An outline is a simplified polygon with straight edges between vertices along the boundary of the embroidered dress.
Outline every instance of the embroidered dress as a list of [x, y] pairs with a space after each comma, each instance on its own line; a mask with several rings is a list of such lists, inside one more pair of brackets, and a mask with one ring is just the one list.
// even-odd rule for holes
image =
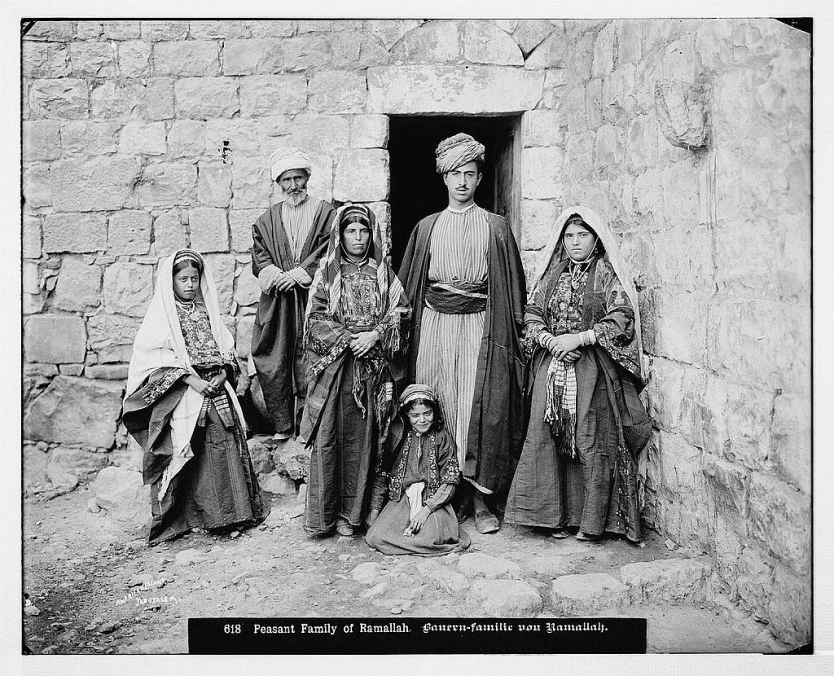
[[[559, 236], [569, 215], [577, 213], [595, 230], [607, 253], [578, 265], [569, 261], [561, 248], [551, 247], [551, 260], [535, 286], [525, 312], [525, 343], [532, 356], [529, 381], [530, 417], [527, 434], [507, 502], [505, 522], [556, 529], [575, 527], [592, 537], [609, 531], [639, 542], [641, 531], [637, 487], [637, 455], [650, 439], [651, 423], [637, 395], [643, 385], [639, 346], [639, 317], [625, 284], [631, 285], [627, 275], [618, 276], [614, 265], [623, 270], [617, 255], [617, 240], [595, 213], [577, 206], [564, 212], [554, 231]], [[580, 348], [581, 356], [574, 364], [556, 361], [540, 342], [543, 334], [557, 335], [593, 330], [596, 343]]]
[[[460, 473], [453, 441], [445, 430], [430, 431], [422, 435], [411, 430], [404, 438], [390, 477], [388, 493], [390, 499], [365, 537], [368, 545], [387, 555], [414, 554], [425, 556], [437, 556], [467, 548], [470, 543], [469, 535], [459, 527], [456, 516], [450, 505], [456, 486], [460, 480]], [[420, 530], [412, 536], [403, 535], [415, 508], [410, 503], [410, 499], [416, 499], [419, 506], [428, 505], [433, 511]], [[406, 494], [415, 486], [419, 495], [414, 498]]]
[[[186, 305], [176, 301], [172, 288], [173, 254], [161, 264], [154, 298], [137, 336], [130, 365], [126, 398], [123, 407], [123, 421], [128, 431], [143, 448], [143, 480], [150, 485], [152, 519], [148, 530], [148, 543], [155, 544], [182, 535], [195, 528], [210, 529], [236, 525], [251, 525], [263, 519], [267, 513], [248, 450], [243, 419], [234, 391], [238, 367], [231, 336], [220, 319], [215, 287], [210, 271], [204, 267], [201, 275], [200, 300]], [[224, 389], [212, 397], [202, 395], [184, 382], [189, 373], [208, 381], [221, 371], [227, 373]]]
[[[385, 261], [386, 249], [383, 237], [372, 213], [368, 211], [373, 237], [369, 258], [357, 264], [343, 255], [338, 225], [334, 225], [328, 250], [315, 276], [308, 305], [305, 344], [308, 369], [308, 389], [301, 425], [301, 437], [311, 449], [304, 529], [315, 534], [328, 533], [339, 517], [358, 527], [368, 511], [372, 484], [381, 457], [380, 446], [385, 445], [396, 402], [393, 372], [394, 362], [401, 359], [407, 344], [407, 325], [410, 309], [401, 284]], [[354, 335], [375, 329], [381, 338], [366, 356], [356, 358], [349, 346]]]

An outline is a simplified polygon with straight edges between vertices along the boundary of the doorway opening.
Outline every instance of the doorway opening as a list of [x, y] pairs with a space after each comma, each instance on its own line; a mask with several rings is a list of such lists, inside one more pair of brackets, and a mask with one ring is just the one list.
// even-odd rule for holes
[[518, 186], [520, 147], [520, 115], [487, 117], [443, 116], [391, 116], [389, 125], [390, 193], [392, 250], [391, 255], [394, 269], [398, 270], [410, 236], [418, 221], [428, 215], [442, 210], [448, 206], [448, 194], [441, 177], [436, 173], [434, 151], [440, 141], [457, 133], [463, 132], [471, 135], [486, 147], [486, 155], [482, 179], [474, 198], [478, 205], [506, 218], [516, 237], [520, 238], [520, 197]]

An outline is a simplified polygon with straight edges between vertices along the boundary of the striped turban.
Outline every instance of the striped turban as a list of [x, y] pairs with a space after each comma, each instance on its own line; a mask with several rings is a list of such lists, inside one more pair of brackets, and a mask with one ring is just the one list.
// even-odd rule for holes
[[437, 396], [430, 386], [423, 384], [411, 384], [403, 392], [400, 398], [400, 407], [403, 408], [413, 401], [419, 399], [437, 402]]
[[198, 270], [202, 273], [204, 265], [204, 261], [201, 255], [196, 251], [185, 248], [177, 251], [172, 264], [175, 266], [179, 263], [186, 260], [194, 263]]
[[485, 147], [468, 134], [459, 133], [441, 142], [435, 151], [436, 161], [436, 172], [444, 174], [472, 161], [484, 162], [485, 156]]
[[272, 153], [269, 160], [270, 174], [273, 181], [277, 181], [284, 172], [293, 169], [303, 170], [307, 173], [308, 177], [311, 173], [311, 163], [307, 155], [297, 147], [288, 146], [279, 149]]

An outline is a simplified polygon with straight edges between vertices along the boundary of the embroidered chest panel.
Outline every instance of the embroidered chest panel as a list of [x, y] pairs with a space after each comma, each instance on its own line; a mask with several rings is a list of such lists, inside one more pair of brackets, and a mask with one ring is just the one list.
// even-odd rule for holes
[[208, 315], [204, 309], [197, 307], [193, 310], [178, 305], [176, 307], [187, 351], [192, 364], [198, 366], [219, 365], [223, 363], [219, 349], [212, 333]]
[[348, 329], [361, 328], [372, 328], [376, 323], [381, 311], [381, 298], [374, 269], [367, 266], [360, 270], [353, 266], [343, 266], [341, 279], [342, 289], [340, 304], [340, 309], [344, 322]]
[[548, 308], [550, 319], [550, 330], [555, 333], [574, 332], [582, 329], [582, 318], [585, 290], [589, 276], [587, 268], [577, 276], [572, 276], [568, 268], [560, 274], [555, 289], [549, 298]]

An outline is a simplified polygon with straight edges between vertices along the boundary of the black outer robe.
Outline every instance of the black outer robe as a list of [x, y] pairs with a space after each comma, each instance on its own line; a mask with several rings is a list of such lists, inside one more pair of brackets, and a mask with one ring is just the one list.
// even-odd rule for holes
[[[526, 281], [516, 241], [504, 218], [489, 212], [488, 295], [483, 336], [480, 347], [466, 454], [462, 475], [494, 493], [500, 491], [508, 484], [524, 438], [524, 361], [520, 340], [526, 296]], [[412, 308], [414, 323], [405, 379], [414, 383], [429, 262], [429, 238], [440, 212], [422, 219], [412, 233], [399, 271], [399, 275]]]
[[[293, 431], [295, 423], [294, 398], [305, 394], [306, 382], [302, 347], [304, 316], [309, 291], [296, 285], [290, 292], [261, 293], [252, 333], [251, 351], [267, 408], [271, 415], [276, 432]], [[285, 271], [297, 267], [281, 219], [281, 203], [271, 206], [253, 225], [252, 271], [256, 278], [265, 266], [273, 264]], [[313, 278], [320, 259], [325, 254], [335, 211], [331, 204], [322, 200], [316, 211], [313, 224], [302, 248], [299, 265]]]

